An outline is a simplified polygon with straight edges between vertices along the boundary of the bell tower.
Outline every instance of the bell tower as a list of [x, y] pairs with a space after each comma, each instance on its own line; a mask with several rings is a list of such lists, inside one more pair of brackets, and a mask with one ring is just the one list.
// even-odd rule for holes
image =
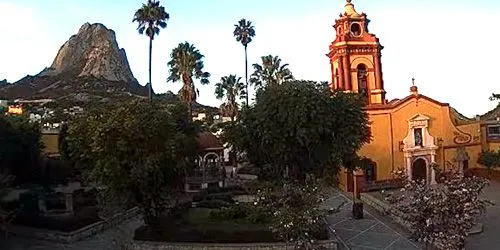
[[329, 47], [329, 53], [326, 55], [330, 58], [332, 77], [332, 83], [331, 87], [335, 90], [341, 90], [345, 92], [352, 92], [361, 94], [365, 97], [367, 105], [374, 104], [386, 104], [384, 85], [382, 76], [381, 53], [383, 46], [379, 43], [379, 39], [368, 31], [368, 25], [370, 21], [367, 17], [365, 13], [358, 14], [350, 0], [346, 0], [344, 11], [335, 22], [334, 26], [336, 33], [336, 37]]

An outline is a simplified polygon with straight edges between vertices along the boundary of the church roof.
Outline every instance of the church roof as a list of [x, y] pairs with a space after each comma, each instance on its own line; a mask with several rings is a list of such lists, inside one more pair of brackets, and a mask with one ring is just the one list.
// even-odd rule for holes
[[199, 132], [197, 139], [198, 145], [198, 149], [201, 151], [219, 149], [223, 148], [223, 146], [219, 139], [213, 134], [209, 132], [201, 132], [200, 134]]
[[424, 99], [433, 103], [440, 106], [449, 106], [449, 104], [447, 103], [443, 103], [426, 96], [421, 94], [411, 94], [402, 99], [396, 99], [392, 100], [388, 103], [384, 104], [372, 104], [368, 105], [367, 109], [371, 110], [390, 109], [395, 108], [405, 103], [410, 100], [415, 98], [418, 99]]

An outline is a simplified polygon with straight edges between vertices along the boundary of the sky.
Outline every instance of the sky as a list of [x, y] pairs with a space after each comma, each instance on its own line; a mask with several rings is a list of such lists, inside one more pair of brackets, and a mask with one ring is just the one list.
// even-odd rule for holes
[[[487, 112], [498, 104], [487, 99], [494, 92], [500, 92], [499, 80], [493, 73], [500, 71], [500, 50], [496, 48], [500, 40], [497, 26], [500, 22], [500, 0], [353, 0], [356, 10], [367, 14], [370, 20], [369, 31], [377, 36], [384, 47], [382, 54], [383, 77], [388, 100], [407, 97], [413, 76], [420, 93], [452, 106], [465, 115], [470, 117]], [[332, 25], [344, 8], [346, 0], [161, 0], [171, 17], [167, 26], [153, 42], [152, 82], [155, 93], [170, 91], [177, 93], [182, 83], [166, 83], [171, 50], [182, 42], [187, 41], [195, 45], [205, 57], [205, 70], [211, 73], [210, 84], [203, 86], [198, 83], [200, 95], [197, 101], [205, 105], [218, 106], [223, 102], [215, 98], [214, 86], [223, 75], [235, 74], [244, 78], [244, 47], [235, 40], [232, 34], [236, 22], [242, 18], [251, 19], [257, 34], [248, 49], [249, 65], [259, 62], [262, 55], [277, 55], [287, 64], [297, 80], [331, 81], [330, 65], [326, 54], [335, 34]], [[148, 81], [148, 38], [137, 33], [137, 23], [132, 23], [133, 13], [147, 0], [0, 0], [0, 80], [5, 78], [10, 82], [14, 82], [29, 74], [34, 75], [51, 65], [61, 45], [85, 23], [102, 23], [115, 31], [119, 46], [125, 49], [133, 73], [142, 86]]]

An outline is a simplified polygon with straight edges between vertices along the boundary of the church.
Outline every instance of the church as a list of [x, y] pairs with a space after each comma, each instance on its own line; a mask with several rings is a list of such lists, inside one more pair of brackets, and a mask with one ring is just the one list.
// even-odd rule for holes
[[[344, 11], [335, 22], [334, 27], [337, 36], [331, 44], [327, 55], [330, 60], [332, 76], [331, 89], [361, 94], [366, 103], [365, 109], [368, 114], [372, 136], [372, 141], [360, 150], [359, 155], [370, 158], [375, 164], [356, 175], [361, 177], [362, 186], [393, 179], [393, 171], [405, 169], [409, 179], [425, 179], [428, 184], [435, 184], [437, 180], [437, 172], [452, 171], [463, 173], [473, 168], [484, 169], [476, 163], [481, 150], [498, 150], [500, 143], [500, 119], [491, 115], [471, 119], [462, 115], [448, 104], [433, 99], [419, 92], [414, 83], [410, 86], [408, 95], [399, 99], [387, 100], [383, 77], [381, 54], [383, 47], [376, 36], [368, 31], [369, 20], [365, 13], [358, 14], [350, 0], [347, 0]], [[340, 186], [348, 191], [352, 190], [352, 174], [345, 170], [339, 176]]]

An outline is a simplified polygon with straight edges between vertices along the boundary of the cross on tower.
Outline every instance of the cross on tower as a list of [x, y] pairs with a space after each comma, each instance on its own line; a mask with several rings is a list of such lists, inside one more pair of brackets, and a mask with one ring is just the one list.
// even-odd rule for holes
[[412, 80], [412, 86], [416, 85], [414, 84], [415, 80], [415, 79], [413, 76], [411, 80]]

